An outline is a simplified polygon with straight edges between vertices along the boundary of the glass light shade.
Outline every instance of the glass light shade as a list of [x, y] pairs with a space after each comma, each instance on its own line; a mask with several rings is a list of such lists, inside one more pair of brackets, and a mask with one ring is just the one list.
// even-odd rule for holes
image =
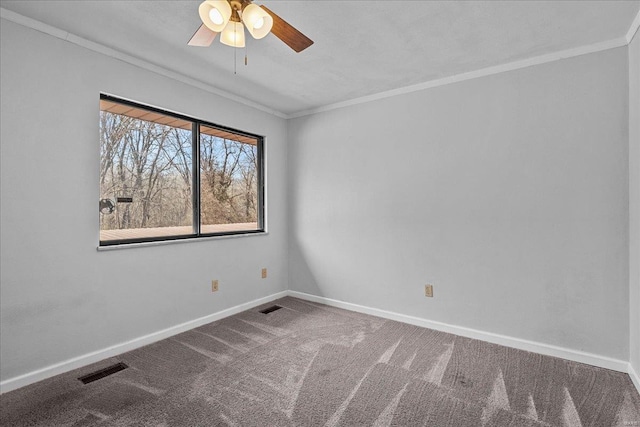
[[271, 31], [273, 24], [273, 20], [271, 16], [259, 6], [253, 3], [246, 6], [242, 12], [242, 20], [246, 26], [250, 34], [256, 39], [260, 39], [266, 36]]
[[245, 47], [245, 40], [244, 27], [241, 22], [230, 21], [227, 25], [223, 30], [221, 34], [220, 39], [221, 43], [233, 47]]
[[226, 26], [231, 16], [232, 10], [230, 5], [227, 0], [204, 0], [199, 7], [199, 14], [202, 21], [206, 27], [215, 32], [221, 32]]

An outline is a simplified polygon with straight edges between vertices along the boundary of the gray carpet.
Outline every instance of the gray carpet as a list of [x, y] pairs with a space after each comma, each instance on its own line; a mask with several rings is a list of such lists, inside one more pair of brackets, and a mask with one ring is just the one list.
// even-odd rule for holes
[[[640, 397], [626, 374], [509, 348], [287, 297], [273, 303], [284, 307], [267, 315], [259, 312], [259, 307], [101, 362], [0, 396], [2, 426], [415, 426], [458, 427], [471, 426], [640, 426]], [[77, 378], [120, 361], [126, 363], [129, 368], [84, 386]]]

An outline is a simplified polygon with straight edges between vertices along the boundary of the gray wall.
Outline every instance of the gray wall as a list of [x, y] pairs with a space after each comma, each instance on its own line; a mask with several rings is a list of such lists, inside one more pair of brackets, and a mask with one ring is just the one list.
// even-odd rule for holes
[[[0, 59], [1, 244], [0, 251], [0, 378], [4, 380], [240, 304], [288, 288], [364, 305], [627, 360], [631, 335], [631, 361], [640, 373], [640, 255], [640, 164], [639, 93], [640, 55], [637, 35], [629, 49], [621, 48], [445, 86], [291, 120], [288, 134], [286, 121], [2, 19]], [[103, 91], [267, 136], [269, 235], [97, 253], [98, 219], [95, 202], [98, 198], [98, 96]], [[435, 284], [435, 299], [423, 298], [423, 284]], [[221, 290], [215, 295], [208, 290], [211, 278], [221, 279]], [[269, 280], [259, 280], [259, 268], [269, 267]]]
[[[627, 47], [600, 52], [293, 119], [289, 126], [290, 289], [442, 322], [626, 360], [629, 354], [628, 163], [628, 74]], [[434, 283], [435, 299], [424, 298], [423, 284]]]
[[[287, 288], [286, 125], [284, 120], [21, 26], [2, 19], [0, 71], [1, 79], [1, 307], [1, 376], [3, 380], [225, 309]], [[103, 91], [262, 135], [267, 135], [269, 235], [102, 252], [95, 251], [98, 243], [99, 155], [98, 129], [99, 93]], [[220, 279], [220, 292], [210, 293], [210, 280]], [[269, 279], [260, 280], [260, 267], [269, 267]]]
[[629, 186], [630, 220], [630, 347], [630, 361], [635, 371], [640, 375], [640, 40], [640, 36], [637, 32], [629, 47], [629, 91], [630, 95], [629, 114]]

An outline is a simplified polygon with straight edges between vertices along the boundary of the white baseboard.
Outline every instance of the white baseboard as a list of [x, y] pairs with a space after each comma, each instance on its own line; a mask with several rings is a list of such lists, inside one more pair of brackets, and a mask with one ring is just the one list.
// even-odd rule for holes
[[285, 296], [289, 296], [375, 316], [489, 342], [523, 350], [574, 361], [627, 373], [640, 393], [640, 378], [629, 362], [575, 350], [477, 330], [369, 307], [290, 290], [281, 292], [245, 303], [193, 320], [122, 343], [77, 357], [0, 382], [0, 394], [8, 392], [33, 383], [121, 354], [211, 322], [216, 321]]
[[83, 355], [0, 382], [0, 394], [8, 392], [19, 388], [51, 377], [66, 372], [118, 355], [203, 325], [238, 313], [283, 297], [287, 295], [287, 290], [235, 306], [209, 315], [174, 326], [100, 350]]
[[622, 372], [629, 372], [630, 364], [626, 361], [620, 360], [585, 352], [507, 336], [439, 322], [355, 304], [295, 291], [288, 291], [288, 295], [298, 298], [327, 305], [376, 316], [388, 319], [458, 335], [531, 352], [565, 359]]
[[628, 365], [628, 373], [631, 379], [639, 393], [640, 393], [640, 377], [631, 364], [630, 362]]

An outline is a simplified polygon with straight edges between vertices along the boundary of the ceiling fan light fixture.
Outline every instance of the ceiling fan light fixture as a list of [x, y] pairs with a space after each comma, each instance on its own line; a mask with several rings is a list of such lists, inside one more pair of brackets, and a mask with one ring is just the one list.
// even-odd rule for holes
[[226, 28], [232, 13], [231, 5], [225, 0], [204, 0], [199, 7], [199, 14], [202, 21], [206, 27], [213, 31], [218, 32], [222, 31]]
[[202, 23], [188, 42], [188, 46], [210, 46], [219, 33], [222, 44], [234, 47], [245, 47], [245, 41], [244, 26], [246, 25], [249, 32], [255, 39], [260, 39], [271, 33], [296, 52], [301, 52], [311, 46], [314, 42], [264, 5], [258, 6], [252, 4], [252, 0], [203, 0], [199, 7], [199, 13]]
[[273, 25], [273, 19], [269, 14], [256, 4], [250, 3], [252, 4], [247, 5], [242, 12], [242, 20], [246, 26], [250, 34], [256, 39], [264, 38], [271, 30]]
[[244, 27], [242, 23], [234, 21], [229, 21], [226, 27], [222, 31], [220, 38], [221, 43], [233, 47], [245, 47], [245, 40]]

